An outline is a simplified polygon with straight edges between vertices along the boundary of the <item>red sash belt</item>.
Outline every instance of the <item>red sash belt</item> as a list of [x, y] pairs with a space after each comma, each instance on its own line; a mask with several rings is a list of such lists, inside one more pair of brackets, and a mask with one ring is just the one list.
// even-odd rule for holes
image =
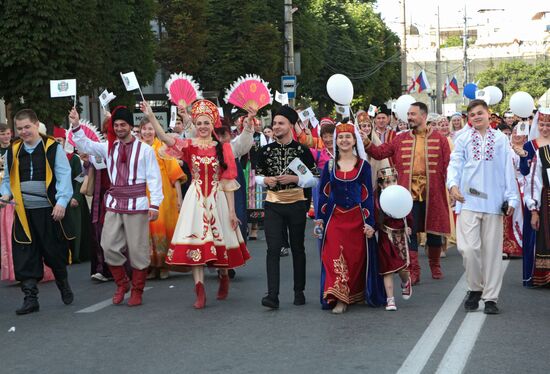
[[146, 183], [141, 183], [139, 184], [130, 185], [122, 186], [113, 186], [106, 192], [111, 196], [116, 199], [131, 199], [135, 198], [146, 197]]

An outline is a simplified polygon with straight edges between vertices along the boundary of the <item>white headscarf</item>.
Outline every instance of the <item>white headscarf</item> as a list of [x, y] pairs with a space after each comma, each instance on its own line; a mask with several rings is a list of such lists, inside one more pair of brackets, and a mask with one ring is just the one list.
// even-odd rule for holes
[[[354, 132], [356, 140], [356, 145], [358, 154], [357, 156], [362, 159], [366, 161], [367, 160], [367, 156], [365, 151], [363, 142], [359, 132], [359, 127], [353, 123], [351, 122], [346, 123], [354, 127]], [[337, 148], [336, 140], [337, 138], [337, 129], [339, 125], [342, 125], [342, 123], [338, 123], [336, 126], [336, 130], [334, 131], [333, 138], [333, 149], [336, 150]]]
[[538, 112], [534, 115], [534, 119], [533, 120], [528, 138], [529, 141], [536, 139], [540, 136], [540, 134], [538, 126], [539, 113], [548, 114], [550, 114], [550, 108], [539, 108]]

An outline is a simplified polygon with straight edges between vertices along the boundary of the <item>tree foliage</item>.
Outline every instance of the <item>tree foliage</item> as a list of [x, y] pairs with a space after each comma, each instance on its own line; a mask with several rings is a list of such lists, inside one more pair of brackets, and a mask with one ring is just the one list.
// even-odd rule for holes
[[519, 59], [503, 62], [496, 66], [488, 69], [477, 75], [476, 80], [479, 80], [478, 87], [485, 87], [490, 85], [494, 85], [500, 88], [503, 93], [503, 98], [500, 103], [494, 106], [495, 110], [502, 112], [508, 109], [510, 96], [517, 91], [524, 91], [528, 93], [536, 99], [543, 95], [550, 86], [550, 61], [538, 62], [535, 64], [531, 64]]
[[125, 70], [134, 70], [143, 83], [153, 78], [155, 70], [152, 60], [153, 37], [149, 23], [153, 10], [151, 0], [137, 0], [122, 2], [111, 2], [99, 1], [75, 0], [70, 2], [50, 0], [4, 1], [0, 3], [2, 18], [0, 25], [0, 39], [4, 42], [0, 55], [0, 94], [13, 111], [25, 107], [34, 109], [42, 121], [50, 125], [64, 120], [72, 102], [71, 98], [53, 99], [49, 98], [49, 81], [53, 79], [77, 78], [77, 95], [91, 95], [100, 87], [108, 87], [118, 93], [122, 100], [127, 99], [118, 72]]
[[[162, 36], [157, 60], [167, 71], [174, 72], [182, 70], [195, 76], [205, 90], [221, 91], [239, 76], [254, 73], [269, 81], [274, 89], [280, 89], [280, 77], [283, 73], [284, 33], [284, 3], [279, 0], [252, 0], [244, 2], [238, 0], [202, 1], [200, 7], [192, 0], [159, 1], [159, 16], [166, 27]], [[294, 14], [294, 38], [295, 50], [301, 54], [301, 74], [298, 78], [298, 95], [316, 100], [322, 113], [332, 112], [333, 104], [326, 92], [326, 82], [333, 73], [344, 73], [352, 80], [357, 97], [362, 97], [361, 107], [371, 102], [381, 103], [391, 97], [399, 95], [400, 87], [399, 40], [384, 24], [379, 15], [374, 12], [371, 1], [347, 0], [294, 0], [292, 5], [298, 9]], [[208, 35], [206, 45], [192, 41], [190, 37], [199, 38], [204, 34]], [[195, 15], [192, 21], [184, 22], [188, 16], [193, 10]], [[178, 29], [170, 28], [170, 24], [178, 24]], [[165, 57], [160, 51], [164, 51], [171, 57]], [[192, 65], [190, 59], [197, 63]]]

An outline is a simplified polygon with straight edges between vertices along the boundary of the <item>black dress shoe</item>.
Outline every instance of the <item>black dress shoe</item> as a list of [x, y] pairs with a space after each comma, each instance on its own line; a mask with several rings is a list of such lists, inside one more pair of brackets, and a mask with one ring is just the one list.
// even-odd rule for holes
[[273, 297], [273, 296], [268, 295], [264, 297], [263, 297], [261, 302], [263, 306], [273, 309], [278, 309], [279, 307], [279, 301], [277, 296]]
[[467, 298], [464, 304], [464, 307], [467, 312], [475, 311], [478, 310], [480, 298], [481, 300], [482, 291], [469, 291], [467, 297]]
[[485, 304], [484, 313], [487, 314], [499, 314], [500, 312], [497, 306], [496, 307], [496, 302], [492, 301], [486, 301]]
[[300, 306], [301, 305], [305, 305], [306, 302], [304, 293], [302, 292], [304, 291], [298, 291], [300, 292], [295, 292], [294, 303], [294, 305]]
[[66, 305], [68, 305], [72, 303], [74, 299], [74, 295], [72, 291], [68, 282], [68, 278], [66, 278], [62, 280], [56, 280], [55, 282], [60, 292], [62, 301]]

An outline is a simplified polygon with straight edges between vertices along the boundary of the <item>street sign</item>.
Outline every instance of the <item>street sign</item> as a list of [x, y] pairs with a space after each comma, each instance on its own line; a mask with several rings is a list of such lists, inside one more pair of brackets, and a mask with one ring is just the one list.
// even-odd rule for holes
[[282, 76], [281, 79], [281, 83], [282, 93], [287, 93], [289, 99], [294, 99], [296, 95], [296, 76], [294, 75], [292, 76]]

